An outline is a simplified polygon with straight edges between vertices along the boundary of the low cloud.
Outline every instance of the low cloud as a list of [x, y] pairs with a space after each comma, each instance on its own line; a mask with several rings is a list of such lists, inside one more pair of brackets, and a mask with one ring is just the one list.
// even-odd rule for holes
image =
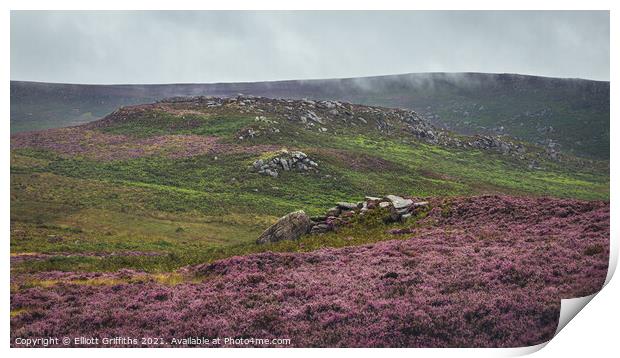
[[513, 73], [609, 80], [609, 13], [605, 11], [397, 11], [249, 12], [199, 11], [148, 12], [12, 11], [11, 16], [11, 79], [72, 83], [201, 83], [347, 77], [419, 72], [474, 72]]

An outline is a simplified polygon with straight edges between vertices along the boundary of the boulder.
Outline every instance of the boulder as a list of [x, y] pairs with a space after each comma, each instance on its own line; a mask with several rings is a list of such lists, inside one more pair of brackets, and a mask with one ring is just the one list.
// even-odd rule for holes
[[396, 209], [401, 209], [409, 206], [413, 204], [413, 200], [409, 199], [405, 199], [401, 197], [393, 195], [389, 195], [385, 198], [390, 201]]
[[356, 203], [341, 202], [338, 202], [337, 205], [340, 209], [349, 210], [353, 210], [359, 207], [358, 206]]
[[326, 212], [326, 216], [339, 216], [341, 212], [341, 209], [338, 207], [333, 207]]
[[285, 171], [289, 171], [290, 170], [289, 165], [287, 160], [283, 158], [280, 158], [280, 163], [282, 167]]
[[303, 235], [309, 232], [313, 226], [313, 223], [308, 215], [303, 210], [299, 210], [288, 214], [280, 219], [274, 224], [264, 231], [256, 241], [258, 244], [262, 244], [272, 242], [276, 242], [284, 240], [297, 240]]
[[329, 225], [325, 224], [318, 224], [314, 226], [311, 229], [310, 233], [313, 234], [317, 234], [326, 233], [330, 231], [331, 229]]

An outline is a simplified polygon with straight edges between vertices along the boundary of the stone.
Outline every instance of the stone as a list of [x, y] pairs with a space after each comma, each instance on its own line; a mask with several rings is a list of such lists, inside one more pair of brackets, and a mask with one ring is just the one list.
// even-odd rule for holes
[[262, 159], [258, 159], [260, 160], [255, 161], [253, 165], [255, 169], [259, 169], [264, 165], [264, 161]]
[[315, 222], [322, 222], [326, 220], [327, 220], [327, 216], [315, 216], [311, 217], [311, 220]]
[[382, 198], [370, 196], [366, 196], [365, 199], [365, 201], [380, 201], [381, 199]]
[[310, 232], [313, 224], [310, 218], [302, 209], [288, 214], [280, 219], [274, 224], [265, 230], [256, 241], [259, 244], [263, 244], [271, 242], [277, 242], [285, 240], [298, 240], [303, 235]]
[[260, 159], [253, 162], [252, 165], [253, 169], [264, 175], [278, 176], [273, 174], [279, 172], [280, 170], [289, 171], [306, 171], [313, 170], [318, 171], [318, 164], [310, 159], [306, 154], [300, 151], [289, 152], [283, 149], [278, 156], [268, 159]]
[[387, 198], [386, 199], [391, 201], [391, 202], [396, 209], [400, 209], [406, 207], [407, 207], [413, 204], [413, 200], [409, 199], [405, 199], [401, 197], [393, 195], [389, 195], [385, 197]]
[[416, 208], [419, 207], [425, 207], [429, 205], [429, 202], [425, 201], [421, 201], [423, 202], [416, 202], [412, 204], [412, 207]]
[[352, 217], [355, 213], [354, 211], [350, 210], [346, 211], [343, 211], [341, 215], [341, 217]]
[[406, 214], [408, 212], [409, 208], [410, 207], [403, 207], [405, 208], [397, 209], [396, 209], [398, 213], [402, 215], [402, 214]]
[[280, 163], [282, 167], [285, 171], [289, 171], [290, 170], [289, 165], [287, 160], [283, 158], [280, 158]]
[[380, 202], [379, 204], [380, 208], [386, 208], [392, 206], [392, 203], [390, 202]]
[[317, 224], [312, 227], [310, 231], [310, 234], [319, 234], [329, 232], [331, 229], [329, 225], [325, 224]]
[[338, 202], [337, 205], [340, 209], [349, 210], [353, 210], [359, 207], [358, 206], [356, 203], [341, 202]]
[[341, 211], [339, 207], [333, 207], [326, 212], [326, 216], [331, 217], [336, 217], [340, 215]]
[[385, 219], [384, 217], [384, 221], [389, 222], [396, 222], [400, 220], [400, 216], [401, 216], [396, 209], [392, 206], [390, 206], [389, 209], [389, 214]]
[[406, 222], [410, 217], [411, 219], [412, 215], [411, 213], [407, 213], [407, 214], [400, 215], [402, 216], [400, 217], [401, 221]]

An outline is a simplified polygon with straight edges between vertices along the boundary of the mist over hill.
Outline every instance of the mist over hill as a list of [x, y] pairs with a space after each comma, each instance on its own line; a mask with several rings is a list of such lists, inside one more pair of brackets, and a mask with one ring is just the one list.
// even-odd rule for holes
[[412, 109], [436, 125], [466, 134], [506, 134], [525, 141], [557, 149], [571, 154], [599, 159], [609, 159], [609, 90], [609, 82], [574, 79], [565, 79], [507, 74], [458, 73], [427, 73], [341, 79], [280, 81], [272, 82], [195, 84], [129, 85], [80, 85], [11, 81], [11, 133], [48, 128], [61, 127], [85, 123], [104, 116], [121, 106], [151, 102], [167, 97], [203, 95], [210, 96], [231, 96], [239, 93], [276, 98], [340, 100], [355, 103]]

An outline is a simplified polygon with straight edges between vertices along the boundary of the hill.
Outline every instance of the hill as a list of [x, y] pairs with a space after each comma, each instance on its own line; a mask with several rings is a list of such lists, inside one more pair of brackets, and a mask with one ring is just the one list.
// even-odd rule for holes
[[[602, 287], [609, 255], [609, 161], [588, 160], [503, 135], [465, 135], [439, 128], [413, 110], [354, 104], [335, 100], [279, 99], [252, 96], [214, 97], [169, 97], [157, 102], [120, 108], [101, 119], [76, 126], [12, 134], [11, 140], [11, 342], [17, 337], [60, 336], [157, 336], [167, 341], [188, 336], [290, 338], [292, 346], [510, 346], [540, 343], [553, 335], [559, 313], [559, 298], [587, 295]], [[264, 240], [279, 216], [302, 209], [311, 227], [294, 240]], [[156, 345], [117, 341], [114, 346]]]
[[506, 134], [521, 140], [554, 148], [575, 155], [607, 160], [609, 155], [609, 82], [503, 74], [459, 73], [430, 73], [342, 79], [240, 83], [148, 85], [70, 85], [11, 81], [11, 129], [13, 133], [39, 129], [61, 127], [88, 122], [106, 115], [120, 106], [150, 102], [173, 96], [213, 95], [218, 96], [234, 96], [239, 93], [276, 98], [317, 99], [338, 100], [362, 104], [412, 109], [436, 125], [464, 134]]
[[[41, 239], [13, 242], [17, 251], [48, 250], [72, 252], [101, 248], [106, 250], [175, 251], [192, 256], [180, 242], [180, 238], [200, 247], [225, 246], [254, 241], [266, 223], [289, 212], [303, 208], [312, 215], [320, 214], [335, 202], [372, 195], [379, 196], [394, 193], [419, 197], [500, 193], [525, 196], [547, 196], [609, 200], [608, 163], [586, 161], [506, 137], [464, 136], [436, 128], [413, 111], [357, 105], [333, 101], [283, 100], [255, 97], [213, 98], [211, 97], [171, 98], [158, 103], [122, 108], [100, 120], [79, 126], [16, 134], [11, 137], [12, 213], [14, 228]], [[164, 263], [171, 268], [206, 259], [199, 257], [147, 258], [157, 265]], [[63, 235], [73, 230], [83, 231], [79, 242], [46, 243], [46, 235]], [[306, 164], [293, 167], [291, 157], [303, 152]], [[54, 261], [54, 266], [72, 265], [72, 259]], [[107, 261], [79, 258], [97, 265]], [[137, 265], [143, 268], [144, 262], [130, 257]], [[101, 238], [108, 244], [99, 247]]]

